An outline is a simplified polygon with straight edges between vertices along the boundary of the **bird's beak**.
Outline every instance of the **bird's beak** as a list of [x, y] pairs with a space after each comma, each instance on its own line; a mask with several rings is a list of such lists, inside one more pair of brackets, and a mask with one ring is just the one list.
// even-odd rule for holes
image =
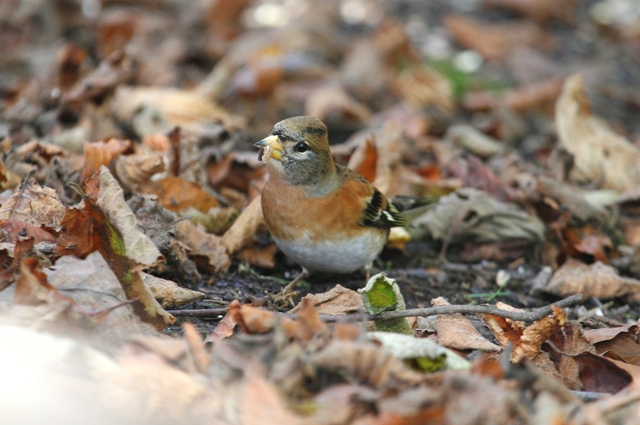
[[277, 160], [281, 160], [283, 152], [283, 146], [278, 136], [274, 135], [271, 135], [258, 142], [254, 144], [255, 147], [262, 148], [266, 148], [263, 154], [267, 155], [267, 160], [269, 156]]

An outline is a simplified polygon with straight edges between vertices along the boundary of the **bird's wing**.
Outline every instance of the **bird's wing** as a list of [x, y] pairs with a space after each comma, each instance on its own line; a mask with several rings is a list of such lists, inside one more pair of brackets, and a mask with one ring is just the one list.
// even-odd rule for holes
[[364, 225], [383, 228], [401, 227], [405, 227], [409, 225], [409, 221], [403, 216], [395, 205], [382, 194], [379, 190], [375, 188], [371, 197], [367, 202], [360, 224]]

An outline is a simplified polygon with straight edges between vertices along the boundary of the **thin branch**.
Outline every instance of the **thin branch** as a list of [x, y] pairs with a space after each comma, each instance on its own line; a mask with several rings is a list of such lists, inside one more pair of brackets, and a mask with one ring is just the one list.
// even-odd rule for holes
[[[530, 312], [523, 312], [503, 310], [493, 306], [465, 305], [455, 305], [397, 311], [384, 312], [375, 316], [365, 313], [360, 313], [352, 315], [320, 315], [320, 318], [327, 323], [331, 323], [345, 320], [345, 318], [358, 321], [383, 320], [407, 317], [414, 317], [418, 316], [425, 317], [436, 315], [455, 314], [489, 314], [517, 321], [532, 322], [539, 320], [552, 313], [551, 306], [566, 307], [579, 303], [582, 299], [582, 294], [577, 294]], [[222, 308], [215, 309], [175, 310], [168, 311], [176, 317], [183, 317], [187, 316], [198, 317], [217, 317], [226, 314], [226, 309]], [[295, 318], [297, 315], [290, 313], [277, 313], [286, 317]]]

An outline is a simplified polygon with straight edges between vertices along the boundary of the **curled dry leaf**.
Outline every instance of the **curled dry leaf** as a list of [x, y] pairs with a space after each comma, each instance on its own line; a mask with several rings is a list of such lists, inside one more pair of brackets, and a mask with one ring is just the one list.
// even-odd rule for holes
[[68, 209], [62, 222], [63, 228], [54, 252], [57, 259], [65, 255], [73, 255], [80, 258], [85, 258], [94, 251], [98, 251], [107, 261], [119, 281], [129, 300], [137, 300], [133, 305], [136, 314], [144, 321], [150, 323], [160, 330], [174, 322], [175, 318], [164, 310], [153, 297], [142, 281], [138, 272], [134, 271], [135, 263], [125, 255], [125, 248], [123, 239], [119, 232], [109, 221], [105, 214], [94, 202], [91, 198], [86, 197], [80, 209]]
[[92, 143], [88, 142], [83, 142], [84, 152], [84, 165], [82, 173], [82, 181], [84, 182], [88, 177], [92, 175], [102, 166], [107, 166], [122, 153], [131, 149], [133, 143], [129, 140], [124, 140], [112, 138], [105, 142], [96, 142]]
[[622, 192], [637, 187], [640, 182], [640, 149], [612, 130], [607, 123], [592, 114], [590, 104], [582, 83], [582, 75], [575, 74], [566, 79], [563, 89], [556, 106], [556, 123], [559, 139], [564, 149], [572, 155], [574, 168], [570, 170], [570, 178], [577, 182], [588, 182], [595, 183], [604, 188], [616, 190]]
[[123, 191], [121, 187], [107, 168], [103, 165], [86, 183], [87, 194], [102, 210], [110, 221], [122, 234], [127, 256], [139, 263], [148, 266], [154, 264], [162, 255], [154, 243], [143, 233], [139, 229], [137, 219], [125, 201]]
[[482, 158], [488, 158], [505, 152], [506, 146], [495, 139], [482, 133], [470, 125], [460, 124], [450, 126], [445, 135], [445, 138], [457, 146]]
[[205, 338], [204, 343], [214, 343], [233, 335], [235, 326], [239, 324], [241, 320], [240, 311], [241, 306], [238, 300], [234, 300], [227, 306], [227, 312], [212, 332]]
[[607, 299], [637, 292], [640, 290], [640, 281], [636, 279], [619, 276], [615, 269], [600, 262], [589, 265], [583, 263], [577, 260], [569, 258], [554, 274], [548, 284], [545, 290], [563, 297], [581, 293], [585, 297], [594, 297], [603, 299]]
[[[511, 360], [516, 363], [524, 358], [533, 358], [539, 354], [541, 345], [566, 324], [567, 320], [565, 310], [559, 307], [552, 306], [553, 314], [537, 321], [530, 325], [525, 327], [524, 323], [487, 314], [484, 315], [485, 321], [503, 347], [511, 343], [515, 346], [511, 354]], [[496, 303], [496, 307], [506, 310], [521, 311], [503, 303]]]
[[510, 241], [511, 240], [521, 240], [533, 245], [544, 240], [544, 224], [536, 217], [531, 215], [513, 204], [500, 202], [487, 194], [472, 188], [462, 188], [453, 193], [440, 198], [438, 204], [431, 208], [423, 215], [412, 221], [413, 227], [408, 229], [414, 240], [423, 238], [429, 235], [436, 240], [447, 240], [451, 243], [473, 242], [477, 243]]
[[346, 377], [352, 382], [364, 384], [383, 391], [392, 391], [418, 384], [424, 379], [421, 373], [411, 370], [399, 359], [395, 357], [383, 348], [370, 344], [366, 344], [359, 342], [333, 340], [324, 349], [310, 356], [309, 363], [314, 366], [338, 373]]
[[66, 303], [70, 304], [74, 304], [73, 300], [60, 292], [48, 282], [47, 276], [42, 270], [36, 258], [30, 257], [23, 260], [20, 266], [20, 274], [16, 284], [14, 303], [36, 306], [42, 304]]
[[156, 300], [161, 304], [163, 308], [168, 309], [179, 307], [183, 305], [192, 303], [199, 299], [205, 297], [204, 293], [184, 288], [179, 286], [173, 281], [161, 278], [142, 272], [140, 272], [142, 280]]
[[509, 53], [517, 47], [528, 46], [544, 50], [552, 48], [555, 43], [554, 39], [533, 23], [528, 21], [512, 22], [506, 24], [494, 25], [479, 22], [471, 18], [460, 15], [450, 15], [445, 18], [445, 26], [457, 42], [467, 48], [476, 50], [487, 60], [504, 58]]
[[[435, 328], [437, 333], [438, 343], [446, 347], [461, 350], [479, 350], [496, 352], [502, 349], [483, 337], [473, 325], [470, 320], [460, 314], [438, 315], [435, 321]], [[434, 307], [450, 305], [444, 298], [439, 297], [430, 301]]]
[[114, 165], [115, 174], [123, 187], [128, 190], [137, 189], [141, 186], [149, 182], [152, 176], [165, 170], [165, 164], [163, 159], [160, 155], [137, 154], [123, 156], [123, 155], [117, 157]]
[[237, 252], [249, 242], [255, 235], [259, 226], [264, 223], [264, 219], [261, 207], [261, 198], [256, 196], [236, 220], [229, 230], [222, 236], [222, 243], [227, 249], [230, 254]]
[[215, 273], [221, 271], [226, 271], [231, 264], [230, 254], [221, 237], [209, 234], [187, 221], [179, 221], [175, 224], [176, 232], [176, 238], [189, 248], [189, 256], [195, 262], [198, 267], [211, 273]]
[[65, 214], [65, 207], [60, 201], [57, 194], [53, 189], [40, 186], [34, 178], [29, 178], [23, 182], [21, 187], [0, 207], [0, 220], [8, 220], [6, 219], [21, 221], [37, 227], [46, 226], [54, 229], [59, 230], [63, 218]]

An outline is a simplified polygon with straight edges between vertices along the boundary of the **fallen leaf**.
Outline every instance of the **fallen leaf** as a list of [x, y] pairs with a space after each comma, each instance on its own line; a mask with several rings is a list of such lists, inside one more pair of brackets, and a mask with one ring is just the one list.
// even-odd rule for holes
[[181, 287], [173, 281], [161, 278], [142, 272], [140, 272], [142, 280], [153, 296], [165, 309], [172, 309], [182, 306], [186, 304], [190, 304], [204, 297], [204, 293]]
[[23, 221], [6, 219], [6, 220], [0, 219], [0, 231], [4, 236], [5, 242], [15, 243], [20, 237], [33, 238], [35, 243], [44, 242], [56, 242], [56, 237], [52, 229], [49, 231]]
[[612, 130], [607, 123], [592, 114], [590, 104], [582, 83], [582, 75], [574, 74], [566, 79], [563, 89], [556, 106], [556, 124], [560, 143], [565, 150], [573, 156], [573, 166], [569, 175], [572, 180], [579, 183], [590, 182], [604, 188], [616, 190], [622, 192], [636, 187], [640, 182], [640, 149]]
[[30, 257], [23, 260], [20, 266], [20, 273], [16, 285], [14, 303], [35, 306], [41, 304], [51, 304], [60, 302], [72, 304], [75, 302], [60, 292], [48, 282], [47, 276], [42, 270], [36, 258]]
[[[517, 362], [525, 358], [533, 358], [539, 354], [541, 345], [551, 337], [555, 333], [563, 327], [567, 320], [566, 314], [562, 308], [558, 307], [552, 307], [553, 314], [537, 321], [530, 325], [525, 327], [524, 323], [487, 314], [484, 315], [485, 321], [494, 334], [499, 343], [504, 347], [512, 343], [514, 347], [511, 353], [511, 362]], [[499, 303], [495, 305], [499, 308], [512, 311], [521, 311], [503, 303]]]
[[259, 226], [264, 223], [264, 218], [262, 212], [260, 197], [256, 197], [239, 216], [229, 230], [222, 236], [222, 243], [227, 249], [230, 254], [235, 253], [248, 243], [255, 235]]
[[506, 149], [506, 145], [495, 139], [482, 133], [470, 125], [462, 124], [457, 124], [449, 127], [445, 135], [445, 139], [457, 146], [473, 154], [485, 159], [503, 153]]
[[[460, 314], [456, 313], [454, 314], [438, 315], [435, 322], [435, 328], [437, 333], [438, 343], [443, 346], [459, 350], [479, 350], [495, 352], [502, 348], [494, 344], [481, 335], [473, 325], [470, 320]], [[434, 307], [441, 306], [446, 306], [450, 305], [444, 298], [439, 297], [430, 301]]]
[[437, 240], [446, 240], [450, 243], [472, 242], [483, 243], [516, 240], [526, 241], [532, 246], [544, 240], [544, 225], [537, 217], [531, 215], [513, 204], [500, 202], [487, 194], [472, 188], [463, 188], [440, 198], [439, 202], [419, 217], [412, 220], [412, 227], [408, 229], [412, 236], [412, 240], [418, 240], [429, 236]]
[[616, 365], [610, 360], [604, 357], [596, 355], [592, 353], [585, 352], [573, 357], [579, 367], [579, 375], [585, 390], [600, 393], [608, 393], [615, 394], [631, 383], [631, 375], [626, 371]]
[[[97, 345], [111, 352], [124, 344], [133, 335], [159, 335], [150, 324], [141, 322], [136, 313], [135, 305], [121, 305], [129, 299], [123, 290], [123, 286], [118, 280], [108, 264], [99, 252], [93, 252], [84, 259], [68, 256], [60, 258], [52, 268], [45, 270], [48, 280], [53, 287], [65, 296], [71, 298], [75, 304], [75, 310], [87, 318], [84, 323], [80, 323], [84, 336]], [[90, 319], [90, 323], [86, 323]]]
[[570, 24], [574, 23], [576, 19], [576, 8], [580, 2], [573, 0], [485, 0], [484, 5], [488, 7], [506, 9], [528, 17], [539, 23], [546, 23], [554, 19]]
[[189, 248], [189, 257], [202, 269], [213, 273], [227, 270], [231, 264], [230, 252], [224, 242], [222, 237], [206, 233], [188, 221], [180, 221], [175, 224], [177, 240]]
[[[309, 294], [303, 298], [311, 303], [319, 314], [327, 314], [331, 315], [346, 314], [350, 314], [364, 310], [364, 305], [362, 300], [362, 296], [355, 291], [343, 287], [338, 284], [335, 287], [326, 292], [318, 294]], [[300, 309], [303, 303], [298, 303], [294, 308], [290, 310], [290, 313], [297, 313]]]
[[162, 255], [154, 243], [145, 234], [140, 231], [137, 219], [125, 201], [123, 190], [106, 167], [102, 166], [92, 177], [85, 182], [87, 194], [103, 211], [111, 224], [115, 226], [122, 236], [126, 251], [126, 255], [138, 263], [149, 266], [155, 263]]
[[554, 39], [533, 23], [528, 21], [511, 22], [504, 24], [494, 24], [482, 23], [466, 16], [451, 14], [446, 17], [444, 23], [446, 28], [456, 41], [466, 48], [476, 50], [487, 60], [504, 58], [509, 53], [517, 47], [528, 46], [544, 50], [550, 50], [555, 44]]
[[201, 188], [198, 184], [185, 180], [180, 177], [168, 176], [160, 180], [145, 184], [141, 189], [143, 193], [151, 193], [157, 195], [163, 206], [171, 211], [178, 212], [184, 211], [190, 208], [194, 208], [205, 213], [210, 209], [219, 206], [218, 201]]
[[367, 334], [367, 338], [372, 341], [376, 341], [381, 344], [383, 349], [391, 354], [395, 357], [408, 363], [415, 369], [425, 372], [432, 372], [453, 369], [470, 369], [472, 364], [453, 351], [425, 338], [416, 338], [412, 336], [388, 332], [371, 332]]
[[247, 247], [238, 252], [235, 257], [239, 260], [254, 266], [266, 269], [272, 269], [276, 266], [275, 257], [277, 251], [277, 247], [275, 244], [271, 244], [266, 247]]
[[124, 140], [112, 138], [105, 142], [96, 142], [92, 143], [88, 142], [83, 142], [84, 158], [84, 165], [82, 173], [82, 182], [95, 173], [100, 167], [109, 165], [116, 158], [126, 151], [132, 151], [132, 142], [129, 140]]
[[125, 256], [126, 252], [123, 240], [118, 231], [109, 221], [104, 212], [87, 197], [83, 202], [82, 209], [68, 209], [62, 222], [63, 229], [54, 252], [57, 259], [65, 255], [73, 255], [80, 258], [85, 258], [94, 251], [98, 251], [108, 262], [122, 286], [129, 300], [137, 300], [133, 305], [136, 313], [143, 320], [153, 324], [156, 328], [161, 329], [174, 322], [175, 318], [166, 312], [157, 302], [145, 286], [139, 274], [133, 270], [134, 262]]
[[20, 187], [0, 208], [0, 220], [15, 220], [25, 222], [37, 227], [46, 226], [59, 231], [61, 222], [65, 214], [65, 207], [60, 201], [56, 192], [50, 188], [40, 186], [33, 177], [22, 182]]
[[361, 126], [370, 121], [372, 113], [365, 104], [359, 102], [347, 93], [344, 88], [339, 85], [330, 83], [315, 90], [307, 99], [305, 105], [305, 115], [314, 116], [329, 125], [336, 124], [344, 127]]
[[242, 319], [240, 315], [240, 308], [241, 306], [238, 300], [233, 300], [227, 307], [227, 311], [224, 317], [220, 321], [213, 331], [205, 338], [204, 343], [215, 343], [234, 334], [234, 327], [239, 324]]
[[600, 262], [588, 265], [574, 259], [568, 258], [566, 262], [556, 271], [547, 285], [545, 290], [551, 293], [564, 297], [580, 293], [585, 297], [594, 297], [603, 299], [607, 299], [637, 292], [640, 288], [640, 281], [632, 278], [619, 276], [615, 269]]
[[166, 166], [161, 156], [152, 154], [134, 154], [130, 155], [121, 155], [116, 158], [114, 165], [114, 174], [125, 190], [139, 190], [140, 187], [148, 183], [154, 175], [164, 171]]

